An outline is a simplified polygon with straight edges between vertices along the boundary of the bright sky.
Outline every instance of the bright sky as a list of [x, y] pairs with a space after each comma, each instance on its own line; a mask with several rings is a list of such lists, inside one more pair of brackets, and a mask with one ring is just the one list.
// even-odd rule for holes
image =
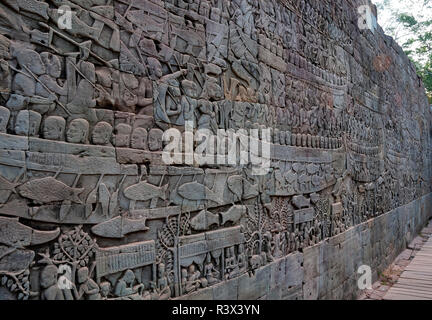
[[[427, 1], [423, 0], [371, 0], [377, 5], [378, 11], [378, 22], [386, 33], [394, 37], [397, 42], [401, 45], [412, 35], [399, 24], [395, 23], [394, 15], [400, 13], [407, 13], [413, 16], [418, 21], [424, 21], [432, 18], [432, 0]], [[394, 33], [388, 30], [393, 27], [395, 28]]]

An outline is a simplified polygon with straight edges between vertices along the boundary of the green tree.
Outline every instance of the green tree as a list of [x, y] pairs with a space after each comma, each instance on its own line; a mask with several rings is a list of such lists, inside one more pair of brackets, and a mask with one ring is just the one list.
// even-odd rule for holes
[[381, 15], [384, 17], [382, 25], [384, 31], [395, 39], [401, 46], [410, 59], [414, 62], [418, 74], [423, 80], [430, 101], [432, 104], [432, 0], [406, 0], [402, 1], [396, 0], [377, 0], [376, 3], [379, 13], [379, 20]]

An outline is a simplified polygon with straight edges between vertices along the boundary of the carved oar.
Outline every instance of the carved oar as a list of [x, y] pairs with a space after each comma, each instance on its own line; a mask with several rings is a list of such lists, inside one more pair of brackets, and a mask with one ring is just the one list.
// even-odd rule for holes
[[96, 203], [97, 203], [97, 195], [99, 186], [102, 181], [104, 174], [101, 174], [97, 184], [95, 188], [91, 191], [86, 200], [85, 206], [86, 204], [85, 213], [85, 218], [87, 219], [96, 211], [96, 207], [94, 211], [93, 210], [92, 205]]
[[120, 182], [120, 183], [116, 191], [111, 195], [109, 205], [109, 215], [111, 218], [114, 214], [115, 210], [117, 206], [118, 198], [118, 194], [121, 187], [127, 175], [125, 174]]

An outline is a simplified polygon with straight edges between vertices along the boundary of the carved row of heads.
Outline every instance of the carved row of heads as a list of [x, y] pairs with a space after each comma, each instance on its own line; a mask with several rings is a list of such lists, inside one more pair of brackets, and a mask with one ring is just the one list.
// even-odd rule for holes
[[[61, 141], [65, 140], [70, 143], [89, 143], [89, 139], [94, 145], [109, 145], [113, 144], [118, 147], [129, 147], [137, 149], [148, 149], [151, 151], [157, 151], [162, 150], [162, 130], [156, 128], [148, 130], [140, 127], [133, 129], [129, 124], [118, 124], [114, 129], [112, 125], [107, 122], [103, 121], [96, 123], [90, 133], [90, 125], [87, 120], [80, 118], [71, 120], [68, 125], [63, 117], [57, 116], [49, 116], [43, 119], [39, 113], [31, 110], [20, 110], [16, 116], [14, 130], [16, 135], [27, 136], [38, 136], [42, 126], [42, 138], [50, 140]], [[6, 133], [11, 114], [9, 109], [0, 106], [0, 132]]]

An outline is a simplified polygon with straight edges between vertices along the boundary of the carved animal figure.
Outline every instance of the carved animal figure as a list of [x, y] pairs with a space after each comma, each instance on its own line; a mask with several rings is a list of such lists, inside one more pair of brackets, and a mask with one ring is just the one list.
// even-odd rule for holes
[[164, 186], [160, 187], [155, 186], [150, 184], [146, 182], [141, 182], [132, 186], [125, 188], [124, 194], [128, 199], [138, 201], [146, 201], [155, 198], [159, 198], [163, 200], [167, 200], [166, 192], [168, 188], [168, 184]]
[[222, 225], [226, 223], [227, 222], [237, 223], [246, 213], [246, 206], [240, 205], [237, 205], [233, 206], [227, 211], [220, 214], [222, 218], [222, 222], [221, 223]]
[[219, 216], [210, 212], [206, 210], [203, 210], [197, 214], [194, 218], [192, 218], [190, 223], [193, 230], [199, 231], [203, 231], [207, 230], [213, 225], [219, 225]]
[[137, 219], [133, 219], [121, 216], [119, 216], [109, 220], [101, 223], [92, 227], [92, 232], [97, 235], [102, 237], [109, 238], [122, 238], [127, 234], [139, 231], [145, 231], [149, 229], [146, 225], [146, 218]]
[[11, 182], [2, 176], [0, 174], [0, 190], [11, 191], [15, 193], [17, 193], [16, 192], [15, 188], [19, 185], [21, 184], [19, 183], [17, 183]]
[[223, 204], [223, 200], [219, 198], [217, 194], [205, 186], [197, 182], [189, 182], [191, 183], [186, 183], [179, 187], [178, 192], [179, 195], [186, 199], [191, 200], [197, 201], [202, 200], [210, 200], [219, 204]]
[[18, 218], [14, 218], [0, 217], [0, 243], [11, 247], [24, 249], [23, 248], [30, 245], [37, 245], [45, 243], [55, 239], [60, 234], [60, 229], [58, 228], [52, 231], [41, 231], [33, 229], [19, 222]]
[[236, 196], [236, 200], [240, 200], [243, 198], [248, 199], [254, 197], [258, 195], [258, 186], [256, 185], [251, 184], [250, 182], [239, 175], [236, 175], [229, 177], [227, 181], [228, 189]]
[[85, 188], [73, 188], [68, 186], [62, 182], [57, 180], [52, 177], [44, 177], [46, 178], [35, 179], [27, 182], [23, 184], [18, 187], [18, 191], [21, 196], [43, 203], [47, 203], [59, 201], [69, 200], [76, 203], [83, 204], [78, 195], [83, 192]]

